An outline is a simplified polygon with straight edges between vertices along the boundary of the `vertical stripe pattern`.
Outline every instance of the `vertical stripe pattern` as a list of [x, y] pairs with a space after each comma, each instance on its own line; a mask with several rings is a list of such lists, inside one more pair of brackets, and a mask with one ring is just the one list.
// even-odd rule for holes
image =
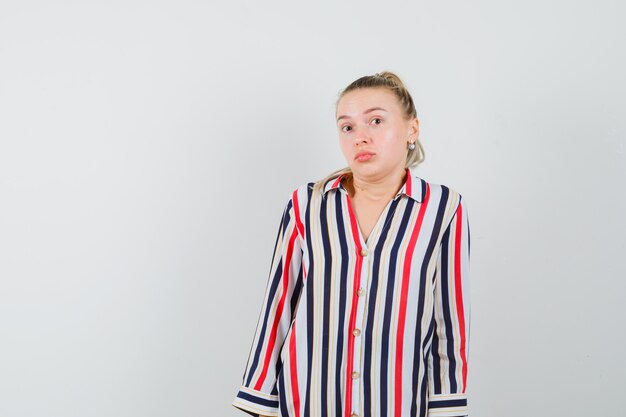
[[461, 195], [447, 186], [426, 182], [407, 168], [406, 180], [396, 196], [387, 204], [367, 239], [362, 236], [351, 200], [340, 178], [330, 180], [320, 193], [313, 193], [313, 183], [303, 185], [294, 190], [285, 207], [280, 223], [260, 314], [241, 384], [231, 405], [253, 416], [308, 417], [456, 417], [468, 415], [466, 392], [468, 369], [470, 311], [469, 294], [470, 235], [467, 206]]

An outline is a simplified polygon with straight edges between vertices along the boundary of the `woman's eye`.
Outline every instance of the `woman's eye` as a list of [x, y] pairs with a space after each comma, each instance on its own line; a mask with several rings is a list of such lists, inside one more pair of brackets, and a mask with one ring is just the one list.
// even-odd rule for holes
[[351, 130], [352, 129], [351, 126], [343, 126], [341, 130], [344, 132], [347, 132]]
[[380, 118], [375, 118], [371, 120], [376, 124], [378, 124], [382, 123], [382, 119]]

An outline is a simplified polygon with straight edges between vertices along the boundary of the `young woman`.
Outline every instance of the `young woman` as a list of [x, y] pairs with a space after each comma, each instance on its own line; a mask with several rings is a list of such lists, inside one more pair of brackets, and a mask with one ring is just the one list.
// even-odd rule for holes
[[428, 182], [416, 175], [414, 169], [424, 158], [414, 102], [401, 80], [394, 73], [384, 72], [356, 79], [341, 92], [335, 109], [340, 146], [348, 166], [315, 183], [304, 184], [293, 191], [283, 212], [260, 317], [240, 388], [232, 405], [254, 416], [308, 417], [356, 417], [468, 416], [466, 398], [470, 325], [469, 280], [470, 236], [467, 205], [460, 194], [447, 186]]

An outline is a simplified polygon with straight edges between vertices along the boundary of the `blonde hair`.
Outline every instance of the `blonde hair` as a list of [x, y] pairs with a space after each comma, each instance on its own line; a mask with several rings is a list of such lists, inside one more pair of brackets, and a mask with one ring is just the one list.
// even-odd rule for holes
[[[400, 78], [392, 72], [384, 71], [373, 75], [364, 76], [354, 81], [341, 91], [337, 99], [335, 107], [344, 95], [349, 92], [354, 90], [368, 88], [385, 88], [395, 94], [403, 110], [406, 119], [410, 119], [417, 118], [416, 109], [412, 98], [409, 92]], [[425, 153], [422, 144], [417, 138], [415, 141], [415, 149], [408, 151], [405, 163], [405, 167], [415, 167], [425, 159]], [[325, 184], [329, 181], [343, 175], [351, 176], [353, 171], [348, 167], [344, 167], [331, 173], [324, 178], [316, 182], [313, 190], [321, 192]]]

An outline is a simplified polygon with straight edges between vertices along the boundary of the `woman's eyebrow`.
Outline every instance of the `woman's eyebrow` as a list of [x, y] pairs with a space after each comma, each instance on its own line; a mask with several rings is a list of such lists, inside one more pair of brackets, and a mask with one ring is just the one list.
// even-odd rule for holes
[[[363, 114], [365, 114], [369, 113], [373, 111], [380, 110], [387, 112], [387, 110], [381, 107], [373, 107], [364, 111]], [[350, 117], [346, 115], [342, 115], [337, 118], [337, 122], [338, 121], [342, 119], [348, 118]]]
[[374, 111], [378, 110], [387, 111], [387, 110], [381, 107], [375, 107], [371, 108], [363, 112], [365, 113], [362, 114], [366, 114], [371, 112]]

